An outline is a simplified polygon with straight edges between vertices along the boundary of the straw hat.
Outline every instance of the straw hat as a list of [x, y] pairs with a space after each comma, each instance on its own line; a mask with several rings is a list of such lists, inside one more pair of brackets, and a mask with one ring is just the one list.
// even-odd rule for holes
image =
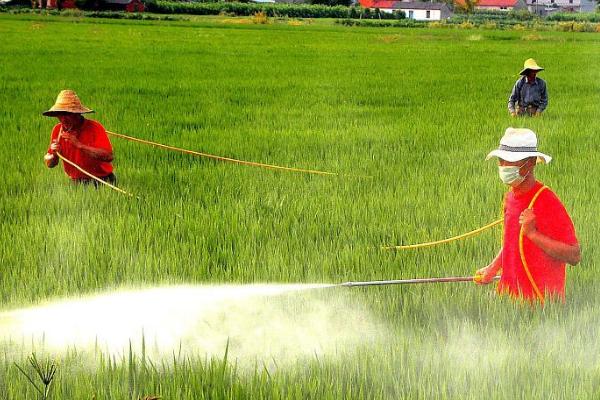
[[539, 66], [538, 66], [535, 60], [531, 58], [525, 60], [523, 70], [518, 74], [521, 75], [525, 75], [528, 70], [539, 71], [541, 71], [545, 69]]
[[515, 128], [509, 127], [500, 141], [500, 145], [498, 149], [492, 151], [487, 155], [486, 160], [488, 160], [493, 157], [497, 157], [510, 162], [519, 161], [531, 157], [537, 157], [537, 163], [542, 163], [546, 164], [550, 162], [553, 157], [537, 151], [537, 139], [536, 135], [532, 130], [523, 128]]
[[59, 94], [54, 105], [47, 111], [42, 114], [45, 116], [55, 116], [59, 113], [64, 112], [79, 114], [92, 113], [94, 111], [86, 107], [81, 104], [80, 100], [75, 92], [71, 90], [62, 90]]

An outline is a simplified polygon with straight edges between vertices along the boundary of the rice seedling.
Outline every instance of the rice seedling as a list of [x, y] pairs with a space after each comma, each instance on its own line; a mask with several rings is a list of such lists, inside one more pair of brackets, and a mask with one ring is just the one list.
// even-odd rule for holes
[[[40, 399], [45, 400], [49, 398], [51, 385], [55, 377], [57, 370], [57, 366], [53, 361], [47, 360], [41, 363], [36, 356], [34, 352], [28, 357], [28, 361], [34, 373], [33, 377], [22, 367], [15, 363], [15, 367], [25, 376], [28, 381], [36, 390], [40, 394]], [[41, 381], [36, 384], [37, 378]]]

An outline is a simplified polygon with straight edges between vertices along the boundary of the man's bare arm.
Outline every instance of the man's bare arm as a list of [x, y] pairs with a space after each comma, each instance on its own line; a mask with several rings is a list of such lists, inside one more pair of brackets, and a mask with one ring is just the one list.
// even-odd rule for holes
[[519, 219], [524, 235], [549, 256], [557, 260], [568, 263], [571, 265], [576, 265], [580, 262], [581, 256], [580, 246], [578, 244], [574, 245], [570, 245], [551, 238], [538, 231], [536, 227], [536, 216], [532, 209], [526, 209], [521, 214]]
[[570, 245], [551, 238], [543, 234], [536, 230], [533, 230], [526, 235], [534, 244], [551, 257], [560, 261], [565, 262], [573, 266], [578, 264], [581, 259], [581, 253], [579, 244], [574, 245]]
[[491, 263], [487, 266], [476, 271], [474, 281], [478, 284], [487, 284], [492, 283], [493, 279], [502, 268], [502, 248], [498, 254]]
[[100, 161], [108, 162], [112, 162], [114, 157], [112, 151], [107, 150], [99, 148], [95, 148], [87, 145], [79, 144], [77, 147], [83, 152], [92, 158], [96, 159]]

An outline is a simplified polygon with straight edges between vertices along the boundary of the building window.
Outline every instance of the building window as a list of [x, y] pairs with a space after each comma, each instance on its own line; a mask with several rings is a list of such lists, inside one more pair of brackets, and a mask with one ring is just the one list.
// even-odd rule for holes
[[426, 18], [428, 19], [430, 18], [430, 14], [431, 14], [430, 10], [427, 10], [426, 13]]
[[569, 3], [572, 4], [573, 4], [573, 0], [569, 0]]
[[408, 16], [410, 19], [414, 19], [414, 12], [413, 10], [409, 10], [408, 15]]

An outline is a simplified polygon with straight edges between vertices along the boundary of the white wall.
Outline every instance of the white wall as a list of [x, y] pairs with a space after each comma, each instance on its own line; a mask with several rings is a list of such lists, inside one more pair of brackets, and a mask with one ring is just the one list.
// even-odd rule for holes
[[[427, 10], [420, 10], [422, 9], [416, 10], [406, 9], [402, 8], [404, 9], [400, 9], [405, 13], [407, 19], [412, 19], [420, 21], [437, 21], [441, 20], [441, 10], [429, 10], [431, 15], [427, 19]], [[387, 13], [392, 13], [397, 10], [389, 9], [382, 9], [379, 11]], [[413, 11], [413, 16], [410, 15], [410, 11]]]
[[[402, 9], [406, 16], [406, 18], [409, 18], [420, 21], [439, 21], [441, 18], [441, 11], [439, 10], [420, 10]], [[430, 13], [429, 18], [427, 18], [427, 11]], [[412, 10], [412, 16], [410, 15]]]

